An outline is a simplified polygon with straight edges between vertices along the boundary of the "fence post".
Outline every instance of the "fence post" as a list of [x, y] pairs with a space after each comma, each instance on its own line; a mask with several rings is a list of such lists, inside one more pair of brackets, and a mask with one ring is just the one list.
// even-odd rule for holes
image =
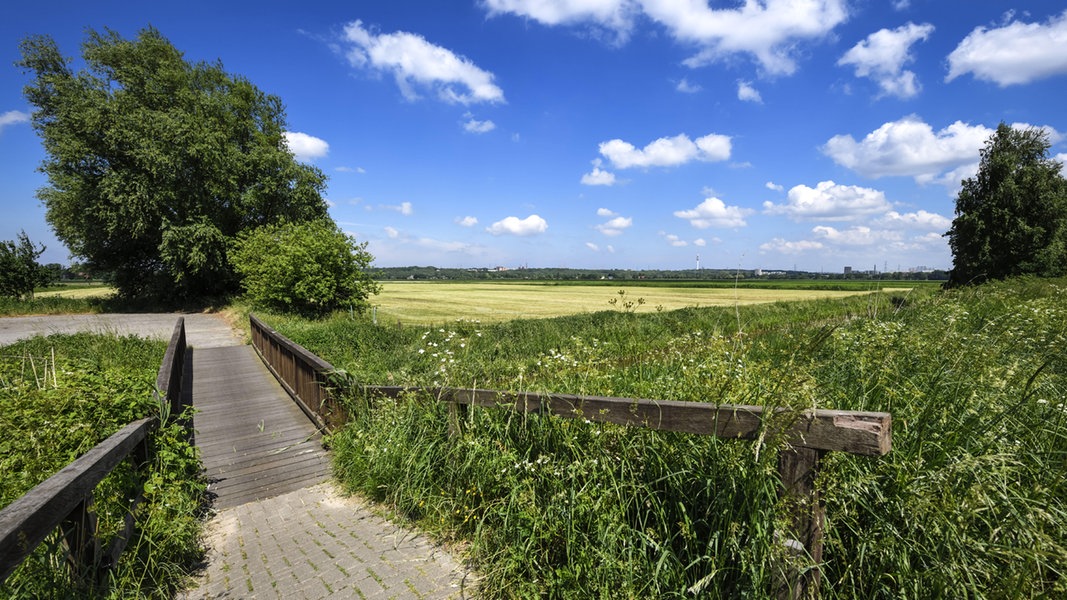
[[781, 600], [797, 600], [818, 597], [821, 578], [820, 566], [822, 561], [823, 535], [825, 524], [825, 507], [815, 483], [821, 458], [826, 451], [809, 448], [786, 446], [781, 451], [779, 457], [779, 472], [782, 488], [781, 492], [789, 513], [790, 527], [776, 538], [784, 547], [785, 561], [782, 567], [782, 580], [777, 586], [777, 597]]
[[75, 581], [85, 584], [93, 577], [100, 549], [99, 540], [97, 536], [97, 520], [92, 508], [93, 499], [91, 490], [74, 508], [64, 520], [61, 526], [64, 540], [68, 550], [67, 561], [71, 574]]

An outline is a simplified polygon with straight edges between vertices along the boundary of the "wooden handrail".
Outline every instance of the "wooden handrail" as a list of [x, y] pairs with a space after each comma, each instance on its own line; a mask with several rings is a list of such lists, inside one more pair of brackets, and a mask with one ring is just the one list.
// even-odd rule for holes
[[[830, 450], [879, 457], [891, 452], [891, 415], [887, 413], [817, 409], [800, 411], [786, 408], [692, 402], [471, 389], [388, 386], [362, 386], [366, 394], [396, 398], [405, 393], [426, 393], [455, 407], [478, 406], [508, 408], [515, 411], [545, 413], [563, 417], [742, 440], [771, 439], [767, 436], [780, 435], [785, 443], [779, 457], [779, 473], [783, 497], [799, 508], [781, 541], [807, 568], [789, 565], [774, 593], [781, 599], [817, 597], [820, 584], [825, 508], [815, 482], [822, 456]], [[325, 427], [324, 408], [333, 418], [330, 428], [342, 425], [346, 416], [324, 385], [334, 366], [272, 329], [255, 317], [250, 315], [253, 343], [266, 365], [312, 419]]]
[[[145, 468], [149, 461], [149, 436], [159, 423], [157, 417], [148, 417], [127, 425], [7, 506], [0, 510], [0, 584], [4, 581], [36, 548], [52, 531], [64, 524], [71, 525], [64, 533], [69, 552], [69, 562], [77, 569], [94, 571], [98, 574], [114, 565], [125, 548], [134, 526], [134, 514], [143, 496], [143, 487], [139, 485], [129, 506], [124, 528], [102, 553], [92, 510], [92, 498], [96, 486], [124, 460], [132, 456], [138, 469]], [[186, 338], [183, 318], [179, 318], [157, 375], [156, 398], [176, 417], [180, 412], [182, 381], [186, 348]]]

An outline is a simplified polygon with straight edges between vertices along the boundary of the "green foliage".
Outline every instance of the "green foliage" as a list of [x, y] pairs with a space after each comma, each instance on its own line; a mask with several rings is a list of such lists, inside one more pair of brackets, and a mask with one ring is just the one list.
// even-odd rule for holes
[[[1039, 598], [1067, 596], [1067, 358], [1067, 280], [1015, 279], [942, 294], [887, 295], [733, 308], [690, 309], [635, 315], [612, 312], [487, 325], [466, 321], [430, 328], [398, 328], [342, 318], [310, 323], [291, 318], [271, 320], [281, 330], [364, 383], [487, 388], [887, 412], [893, 415], [893, 451], [882, 459], [829, 453], [819, 479], [828, 513], [822, 598]], [[449, 411], [432, 398], [414, 395], [395, 401], [372, 401], [352, 392], [354, 422], [332, 438], [338, 472], [349, 486], [381, 501], [443, 537], [464, 539], [484, 576], [486, 596], [615, 597], [768, 597], [778, 548], [773, 533], [785, 514], [776, 497], [775, 456], [779, 440], [737, 443], [474, 407], [463, 417], [460, 437], [448, 438]]]
[[[0, 348], [0, 505], [6, 505], [130, 422], [159, 412], [152, 394], [165, 343], [138, 338], [77, 334], [34, 338]], [[155, 462], [149, 466], [144, 504], [138, 509], [138, 529], [108, 581], [100, 587], [79, 587], [69, 578], [59, 536], [50, 536], [0, 587], [0, 598], [70, 598], [171, 597], [200, 555], [198, 510], [205, 488], [196, 449], [186, 441], [183, 430], [173, 420], [151, 434], [150, 447]], [[118, 532], [128, 506], [128, 491], [138, 480], [127, 460], [101, 483], [93, 497], [102, 535]]]
[[234, 292], [237, 282], [225, 257], [226, 241], [245, 229], [286, 220], [299, 221], [324, 217], [327, 209], [321, 195], [326, 176], [313, 166], [298, 164], [283, 142], [285, 119], [280, 99], [262, 92], [246, 79], [226, 73], [220, 64], [191, 63], [158, 31], [149, 27], [129, 41], [112, 31], [89, 31], [81, 52], [87, 68], [73, 73], [52, 38], [37, 36], [22, 41], [20, 65], [34, 76], [24, 93], [35, 109], [32, 120], [48, 154], [41, 167], [50, 183], [38, 193], [56, 234], [76, 256], [85, 258], [90, 269], [111, 273], [121, 295], [188, 299]]
[[47, 284], [52, 276], [52, 271], [38, 264], [37, 259], [46, 249], [43, 245], [37, 246], [32, 243], [24, 231], [20, 231], [17, 242], [7, 240], [0, 242], [0, 297], [9, 298], [16, 300], [25, 299], [33, 300], [34, 288]]
[[1050, 142], [1048, 133], [1035, 127], [1020, 131], [1002, 122], [981, 151], [981, 160], [978, 175], [963, 181], [956, 203], [956, 216], [948, 235], [954, 263], [949, 284], [958, 285], [1025, 274], [1057, 276], [1067, 273], [1067, 181], [1060, 173], [1061, 163], [1049, 157]]
[[242, 285], [249, 300], [259, 306], [308, 315], [322, 315], [336, 309], [351, 307], [361, 312], [367, 308], [369, 296], [378, 292], [378, 287], [366, 272], [373, 257], [366, 251], [366, 243], [358, 244], [353, 237], [346, 235], [329, 218], [315, 221], [265, 226], [239, 234], [230, 255], [234, 269], [242, 278]]

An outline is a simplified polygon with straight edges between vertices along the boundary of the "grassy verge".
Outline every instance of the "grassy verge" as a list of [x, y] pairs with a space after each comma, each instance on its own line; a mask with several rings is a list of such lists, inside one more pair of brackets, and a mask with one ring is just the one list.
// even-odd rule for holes
[[[0, 506], [11, 502], [129, 422], [159, 412], [151, 394], [166, 344], [141, 338], [76, 334], [35, 338], [0, 348]], [[168, 424], [153, 434], [152, 449], [155, 460], [146, 484], [146, 502], [139, 510], [139, 528], [106, 585], [98, 588], [75, 586], [66, 574], [58, 537], [53, 535], [0, 587], [0, 598], [121, 597], [169, 597], [200, 552], [197, 514], [204, 489], [195, 448], [186, 443], [179, 428]], [[118, 531], [126, 502], [124, 494], [134, 476], [126, 464], [102, 481], [94, 498], [102, 533]]]
[[[944, 294], [878, 295], [830, 300], [636, 314], [619, 311], [491, 324], [462, 321], [424, 328], [379, 326], [341, 316], [320, 323], [268, 318], [280, 330], [365, 383], [467, 386], [794, 407], [889, 411], [894, 417], [894, 452], [882, 459], [829, 454], [820, 478], [828, 509], [823, 598], [1058, 597], [1067, 595], [1067, 361], [1067, 282], [1024, 279]], [[464, 540], [483, 573], [488, 597], [544, 595], [555, 597], [766, 597], [771, 591], [779, 551], [773, 533], [786, 514], [776, 497], [775, 457], [779, 440], [741, 443], [481, 409], [470, 410], [459, 437], [448, 437], [448, 411], [431, 398], [416, 396], [372, 403], [353, 393], [353, 422], [333, 439], [338, 472], [348, 486], [381, 501], [443, 537]]]

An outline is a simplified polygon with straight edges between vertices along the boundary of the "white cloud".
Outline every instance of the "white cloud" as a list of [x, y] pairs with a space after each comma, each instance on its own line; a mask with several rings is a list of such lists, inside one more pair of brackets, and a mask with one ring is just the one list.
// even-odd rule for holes
[[617, 213], [609, 209], [605, 208], [598, 208], [596, 214], [601, 217], [612, 217], [617, 216]]
[[752, 209], [746, 209], [736, 206], [727, 206], [723, 201], [716, 197], [709, 197], [693, 209], [677, 211], [672, 214], [677, 217], [688, 220], [693, 227], [704, 229], [711, 227], [718, 228], [730, 228], [743, 227], [747, 224], [744, 217], [752, 213]]
[[463, 125], [464, 130], [469, 133], [481, 134], [490, 132], [496, 128], [495, 122], [488, 120], [480, 121], [475, 119], [471, 113], [468, 113], [464, 115], [468, 119]]
[[769, 181], [765, 183], [765, 187], [770, 190], [780, 192], [784, 191], [784, 186], [773, 182]]
[[895, 0], [892, 2], [894, 10], [903, 11], [910, 8], [910, 0]]
[[0, 114], [0, 130], [1, 132], [6, 126], [30, 122], [31, 114], [24, 112], [15, 110], [11, 110]]
[[469, 104], [483, 102], [493, 103], [505, 101], [503, 92], [493, 81], [495, 75], [480, 68], [468, 59], [442, 47], [432, 44], [419, 35], [405, 32], [386, 34], [376, 34], [364, 28], [362, 22], [358, 20], [347, 24], [344, 30], [345, 40], [351, 44], [346, 57], [352, 66], [358, 68], [371, 68], [392, 73], [404, 97], [412, 101], [419, 97], [414, 86], [422, 86], [433, 90], [441, 100], [450, 103]]
[[594, 168], [592, 172], [583, 175], [581, 179], [581, 184], [593, 186], [595, 185], [612, 186], [617, 182], [614, 173], [600, 169], [602, 162], [599, 158], [592, 161]]
[[948, 56], [949, 70], [946, 82], [970, 72], [975, 78], [995, 83], [1002, 87], [1027, 83], [1056, 75], [1067, 74], [1067, 10], [1058, 16], [1050, 17], [1046, 24], [1013, 21], [1001, 27], [988, 29], [984, 27], [975, 28]]
[[728, 160], [731, 152], [731, 137], [712, 133], [692, 141], [685, 133], [669, 138], [660, 138], [640, 149], [620, 139], [615, 139], [599, 144], [599, 152], [617, 168], [623, 169], [637, 167], [674, 166], [697, 160], [708, 162]]
[[611, 32], [615, 43], [624, 43], [628, 38], [633, 25], [633, 18], [636, 7], [632, 0], [485, 0], [484, 5], [492, 16], [508, 13], [531, 19], [550, 26], [563, 25], [592, 24], [596, 29]]
[[458, 225], [465, 227], [472, 227], [478, 224], [478, 218], [471, 216], [465, 216], [461, 218], [456, 218], [455, 221]]
[[666, 27], [676, 40], [701, 46], [700, 53], [684, 61], [687, 66], [697, 67], [741, 53], [752, 55], [765, 71], [774, 74], [790, 74], [796, 70], [795, 56], [799, 41], [824, 38], [838, 25], [845, 22], [848, 16], [845, 0], [747, 0], [737, 8], [711, 8], [706, 1], [638, 0], [646, 15]]
[[920, 87], [914, 72], [904, 69], [905, 65], [914, 61], [914, 57], [911, 52], [911, 46], [916, 42], [926, 40], [934, 30], [934, 26], [929, 24], [917, 25], [911, 22], [895, 29], [882, 29], [869, 35], [866, 39], [858, 43], [842, 56], [837, 62], [838, 66], [853, 65], [857, 77], [869, 77], [878, 83], [883, 95], [891, 95], [903, 98], [909, 98], [918, 94]]
[[951, 219], [935, 213], [931, 213], [924, 210], [918, 210], [917, 212], [901, 214], [895, 211], [889, 211], [882, 217], [874, 221], [876, 225], [889, 228], [920, 229], [926, 230], [947, 231], [951, 226]]
[[585, 243], [586, 247], [595, 252], [599, 252], [599, 246], [596, 244], [591, 242], [587, 242]]
[[768, 242], [760, 245], [759, 249], [763, 252], [772, 252], [784, 254], [798, 254], [824, 248], [823, 243], [808, 240], [790, 241], [780, 238], [775, 238]]
[[632, 226], [632, 218], [626, 217], [616, 216], [605, 223], [597, 225], [594, 229], [607, 236], [616, 236], [621, 234], [628, 228]]
[[812, 229], [812, 233], [817, 237], [834, 246], [867, 246], [886, 241], [899, 239], [899, 234], [885, 231], [875, 231], [866, 226], [855, 226], [845, 230], [841, 230], [828, 226], [817, 226]]
[[706, 1], [685, 0], [484, 0], [491, 16], [508, 13], [532, 19], [549, 26], [589, 24], [598, 29], [613, 32], [614, 42], [625, 42], [633, 28], [635, 19], [641, 13], [664, 27], [676, 41], [701, 48], [698, 53], [684, 62], [691, 67], [698, 67], [739, 54], [752, 55], [765, 71], [774, 74], [790, 74], [796, 70], [795, 56], [799, 50], [799, 41], [823, 39], [848, 18], [846, 0], [747, 0], [736, 8], [711, 8]]
[[687, 241], [683, 240], [678, 236], [674, 234], [667, 234], [660, 232], [663, 236], [671, 246], [676, 247], [685, 247], [689, 245]]
[[699, 238], [695, 240], [694, 240], [693, 244], [696, 246], [700, 247], [704, 247], [708, 244], [707, 243], [703, 238]]
[[384, 229], [388, 238], [395, 239], [399, 237], [399, 231], [392, 227], [386, 226]]
[[325, 141], [319, 138], [300, 132], [288, 132], [283, 132], [283, 137], [287, 146], [297, 160], [303, 162], [309, 162], [315, 159], [324, 157], [328, 154], [329, 148], [329, 144]]
[[744, 81], [738, 81], [738, 87], [737, 96], [739, 100], [761, 104], [763, 103], [762, 98], [758, 90], [753, 87], [750, 82]]
[[361, 167], [356, 167], [354, 168], [346, 166], [340, 166], [335, 168], [335, 171], [345, 173], [355, 173], [362, 174], [366, 173], [365, 169]]
[[520, 236], [529, 236], [539, 234], [547, 230], [548, 226], [547, 222], [539, 216], [535, 214], [522, 219], [512, 216], [507, 217], [500, 221], [494, 223], [485, 230], [494, 235], [499, 235], [506, 234]]
[[676, 90], [683, 93], [690, 93], [688, 94], [696, 93], [702, 90], [702, 88], [700, 85], [691, 83], [685, 78], [684, 78], [678, 82], [676, 86]]
[[1067, 153], [1059, 153], [1054, 158], [1055, 160], [1061, 163], [1061, 174], [1067, 177]]
[[797, 185], [789, 190], [787, 204], [775, 204], [768, 201], [763, 204], [765, 214], [773, 215], [784, 215], [796, 221], [811, 220], [846, 221], [889, 211], [890, 205], [882, 191], [856, 186], [839, 185], [832, 181], [822, 181], [814, 189], [804, 185]]
[[[378, 205], [378, 209], [398, 212], [405, 216], [409, 216], [413, 214], [413, 206], [411, 202], [405, 201], [398, 205]], [[371, 207], [367, 206], [367, 210], [371, 210]]]
[[[865, 176], [875, 178], [886, 176], [911, 176], [921, 183], [945, 179], [948, 171], [971, 165], [967, 170], [973, 173], [979, 160], [979, 150], [995, 130], [979, 125], [974, 126], [958, 121], [936, 132], [926, 123], [914, 115], [886, 123], [857, 142], [851, 135], [836, 135], [823, 146], [822, 151], [837, 163]], [[952, 184], [958, 185], [957, 179]]]

